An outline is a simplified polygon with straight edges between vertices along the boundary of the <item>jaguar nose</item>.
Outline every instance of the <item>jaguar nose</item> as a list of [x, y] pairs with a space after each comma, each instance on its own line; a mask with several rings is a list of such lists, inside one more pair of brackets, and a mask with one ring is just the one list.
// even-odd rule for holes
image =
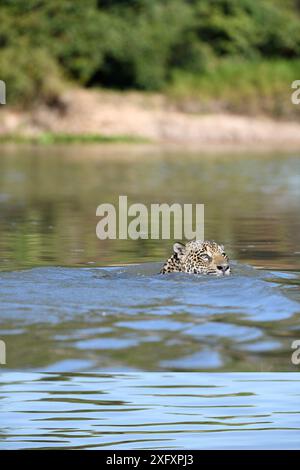
[[228, 273], [226, 274], [228, 274], [229, 270], [230, 269], [228, 264], [220, 264], [222, 265], [217, 265], [217, 269], [223, 273], [224, 274]]

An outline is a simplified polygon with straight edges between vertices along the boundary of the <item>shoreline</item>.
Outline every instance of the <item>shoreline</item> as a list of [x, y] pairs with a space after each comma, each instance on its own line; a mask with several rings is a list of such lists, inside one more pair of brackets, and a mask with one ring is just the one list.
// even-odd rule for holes
[[222, 113], [194, 114], [178, 110], [175, 105], [162, 95], [148, 95], [144, 93], [130, 92], [126, 93], [76, 89], [72, 89], [64, 94], [59, 105], [51, 107], [40, 105], [29, 111], [22, 111], [1, 106], [0, 123], [0, 144], [8, 143], [57, 144], [81, 143], [159, 145], [165, 147], [201, 148], [206, 149], [212, 148], [229, 150], [233, 148], [258, 149], [300, 149], [300, 121], [281, 121], [261, 116], [255, 117]]

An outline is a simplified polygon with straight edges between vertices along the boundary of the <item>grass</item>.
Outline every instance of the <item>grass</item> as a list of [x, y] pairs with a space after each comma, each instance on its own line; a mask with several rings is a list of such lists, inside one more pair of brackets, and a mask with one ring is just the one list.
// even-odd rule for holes
[[137, 137], [136, 136], [124, 135], [109, 136], [97, 134], [78, 134], [56, 133], [43, 133], [35, 136], [31, 136], [16, 134], [6, 134], [0, 135], [0, 143], [25, 143], [45, 145], [57, 144], [82, 143], [146, 143], [149, 141], [145, 138]]
[[292, 92], [291, 85], [294, 80], [300, 79], [300, 60], [274, 60], [248, 61], [227, 59], [220, 61], [199, 75], [179, 72], [174, 75], [172, 81], [166, 92], [169, 97], [177, 102], [182, 109], [192, 104], [195, 111], [222, 111], [237, 112], [250, 115], [263, 113], [276, 117], [300, 117], [300, 106], [296, 106], [291, 103], [291, 96]]

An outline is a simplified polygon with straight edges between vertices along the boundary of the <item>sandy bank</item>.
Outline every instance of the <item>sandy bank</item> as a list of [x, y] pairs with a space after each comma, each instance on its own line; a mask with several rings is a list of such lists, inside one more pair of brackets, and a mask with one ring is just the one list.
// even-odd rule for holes
[[60, 106], [49, 108], [45, 106], [40, 106], [29, 112], [24, 112], [13, 110], [6, 106], [1, 106], [0, 123], [0, 134], [38, 135], [44, 132], [76, 134], [100, 134], [106, 136], [116, 136], [120, 135], [144, 138], [156, 143], [164, 143], [203, 146], [242, 145], [246, 146], [289, 147], [300, 148], [300, 122], [281, 122], [262, 117], [251, 117], [223, 114], [190, 114], [180, 111], [164, 97], [158, 95], [154, 96], [136, 93], [120, 93], [80, 90], [72, 90], [65, 93], [62, 99]]

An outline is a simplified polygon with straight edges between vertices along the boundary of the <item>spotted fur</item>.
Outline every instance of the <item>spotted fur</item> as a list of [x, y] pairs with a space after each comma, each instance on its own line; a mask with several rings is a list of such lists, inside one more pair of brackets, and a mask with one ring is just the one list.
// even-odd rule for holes
[[213, 241], [197, 241], [191, 241], [184, 245], [180, 243], [175, 243], [173, 247], [173, 253], [169, 259], [164, 264], [160, 272], [164, 274], [172, 272], [182, 272], [192, 274], [225, 275], [229, 275], [230, 273], [229, 259], [224, 250], [223, 244], [222, 246]]

